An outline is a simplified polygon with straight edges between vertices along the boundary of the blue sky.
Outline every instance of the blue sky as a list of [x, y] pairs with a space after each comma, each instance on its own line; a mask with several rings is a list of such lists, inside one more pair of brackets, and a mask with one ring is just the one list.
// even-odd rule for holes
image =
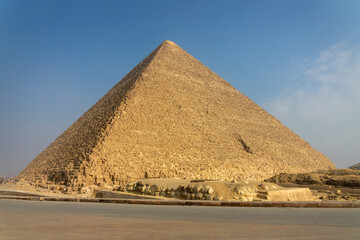
[[166, 39], [175, 42], [269, 112], [327, 156], [341, 169], [360, 161], [357, 152], [360, 136], [360, 96], [360, 1], [343, 0], [307, 1], [168, 1], [131, 1], [9, 0], [0, 0], [0, 175], [16, 175], [34, 158], [158, 45]]

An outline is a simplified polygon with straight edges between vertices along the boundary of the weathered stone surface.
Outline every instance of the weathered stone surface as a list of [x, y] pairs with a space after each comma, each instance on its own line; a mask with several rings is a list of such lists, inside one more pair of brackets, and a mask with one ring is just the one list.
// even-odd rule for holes
[[266, 192], [267, 200], [272, 201], [312, 201], [316, 200], [309, 189], [307, 188], [294, 188], [290, 189], [287, 189], [269, 190]]
[[265, 180], [266, 181], [276, 183], [293, 183], [305, 185], [308, 184], [320, 184], [338, 186], [346, 186], [358, 188], [360, 187], [360, 171], [351, 169], [334, 169], [336, 170], [319, 171], [306, 173], [296, 174], [282, 173]]
[[116, 185], [136, 179], [157, 177], [170, 178], [234, 180], [267, 178], [281, 172], [306, 172], [322, 169], [331, 169], [335, 166], [323, 155], [240, 92], [174, 43], [166, 40], [128, 74], [71, 126], [32, 161], [19, 177], [39, 186], [50, 184], [71, 186], [73, 191], [80, 191], [82, 187], [94, 184], [100, 186], [104, 183], [111, 185]]

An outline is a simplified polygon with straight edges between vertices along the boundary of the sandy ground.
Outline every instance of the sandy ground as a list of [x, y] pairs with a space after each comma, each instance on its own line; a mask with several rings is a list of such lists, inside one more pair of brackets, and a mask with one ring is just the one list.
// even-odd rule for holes
[[89, 197], [89, 195], [83, 194], [70, 194], [54, 193], [47, 189], [39, 188], [37, 188], [29, 184], [0, 184], [0, 190], [12, 190], [24, 192], [41, 195], [42, 196], [50, 196], [65, 197], [63, 196], [70, 197]]

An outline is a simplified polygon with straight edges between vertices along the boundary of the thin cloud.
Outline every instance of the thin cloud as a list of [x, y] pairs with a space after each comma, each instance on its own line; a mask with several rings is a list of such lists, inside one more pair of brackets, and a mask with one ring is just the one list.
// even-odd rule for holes
[[282, 96], [271, 100], [264, 104], [265, 108], [280, 120], [286, 125], [308, 141], [309, 143], [329, 157], [338, 167], [342, 168], [347, 167], [360, 161], [357, 153], [360, 142], [360, 61], [360, 46], [351, 46], [345, 43], [341, 43], [331, 47], [320, 53], [316, 59], [307, 60], [305, 64], [301, 63], [297, 69], [295, 78], [292, 76], [290, 87], [283, 91]]

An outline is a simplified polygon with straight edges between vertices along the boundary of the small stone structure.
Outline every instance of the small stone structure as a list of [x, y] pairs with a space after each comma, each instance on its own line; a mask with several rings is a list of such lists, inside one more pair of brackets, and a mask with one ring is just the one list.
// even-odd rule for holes
[[266, 195], [266, 200], [273, 201], [314, 201], [315, 199], [309, 188], [290, 188], [288, 189], [269, 190], [264, 193], [265, 197]]

